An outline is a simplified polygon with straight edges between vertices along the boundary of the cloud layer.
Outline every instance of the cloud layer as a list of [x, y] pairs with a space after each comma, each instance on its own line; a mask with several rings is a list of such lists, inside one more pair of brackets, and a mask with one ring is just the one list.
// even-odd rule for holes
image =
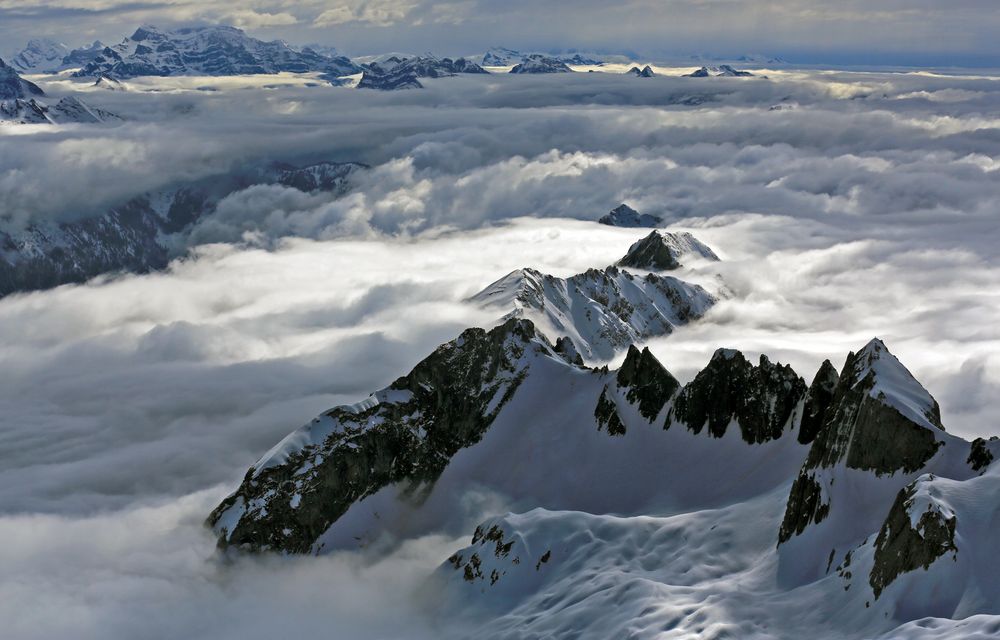
[[[11, 637], [134, 637], [146, 631], [155, 637], [271, 637], [288, 629], [353, 637], [438, 637], [411, 595], [455, 543], [435, 538], [413, 542], [377, 560], [352, 556], [217, 565], [200, 520], [255, 459], [284, 434], [333, 404], [354, 401], [387, 384], [460, 329], [494, 320], [460, 301], [513, 268], [530, 266], [562, 276], [615, 261], [643, 231], [600, 227], [592, 221], [622, 201], [693, 232], [722, 255], [723, 262], [683, 276], [726, 286], [732, 295], [702, 321], [651, 347], [680, 378], [689, 379], [719, 345], [789, 361], [807, 379], [827, 356], [839, 367], [845, 354], [878, 334], [940, 401], [948, 430], [970, 437], [1000, 429], [999, 226], [1000, 151], [994, 79], [965, 75], [798, 72], [747, 81], [709, 81], [582, 74], [561, 78], [463, 78], [429, 81], [427, 90], [392, 94], [325, 87], [235, 88], [223, 80], [183, 79], [166, 92], [92, 93], [86, 99], [132, 118], [123, 127], [29, 128], [0, 137], [0, 205], [10, 226], [89, 215], [136, 193], [262, 161], [360, 160], [373, 165], [343, 198], [258, 186], [232, 195], [193, 234], [203, 245], [162, 274], [113, 278], [0, 300], [0, 535], [3, 539], [0, 618], [24, 620]], [[45, 85], [55, 96], [81, 87], [51, 80]], [[196, 90], [214, 81], [218, 91]]]

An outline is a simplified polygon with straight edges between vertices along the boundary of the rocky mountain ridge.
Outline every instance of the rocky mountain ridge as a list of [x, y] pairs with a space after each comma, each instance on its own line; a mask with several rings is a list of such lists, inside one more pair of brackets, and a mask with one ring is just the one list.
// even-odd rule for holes
[[[593, 571], [614, 592], [642, 574], [663, 587], [630, 592], [646, 609], [608, 618], [608, 624], [633, 627], [652, 615], [648, 605], [692, 568], [714, 576], [713, 593], [725, 571], [709, 560], [741, 563], [735, 552], [753, 554], [747, 565], [775, 584], [772, 598], [788, 615], [805, 592], [828, 603], [832, 610], [858, 608], [857, 623], [873, 635], [930, 612], [964, 615], [989, 610], [989, 599], [961, 597], [994, 584], [969, 572], [978, 562], [993, 567], [989, 522], [1000, 514], [993, 490], [1000, 487], [999, 440], [967, 442], [942, 431], [936, 403], [878, 339], [849, 356], [839, 375], [825, 362], [809, 386], [793, 369], [761, 356], [755, 365], [737, 350], [721, 349], [691, 382], [682, 385], [647, 349], [630, 348], [617, 371], [587, 368], [558, 350], [528, 319], [511, 319], [491, 330], [472, 329], [440, 348], [410, 373], [359, 405], [336, 408], [289, 436], [252, 466], [241, 485], [208, 519], [224, 549], [313, 553], [376, 543], [386, 535], [405, 537], [460, 526], [468, 515], [462, 499], [471, 485], [506, 495], [520, 511], [480, 521], [468, 545], [444, 561], [437, 573], [449, 611], [475, 601], [492, 613], [482, 629], [485, 637], [503, 637], [503, 629], [535, 630], [574, 627], [588, 608], [552, 608], [544, 593], [590, 600], [571, 586]], [[655, 548], [656, 570], [625, 548], [638, 538]], [[831, 495], [825, 477], [801, 479], [814, 469], [841, 468]], [[911, 446], [912, 438], [898, 435], [917, 429], [931, 432], [933, 447]], [[772, 528], [745, 525], [754, 513], [773, 519]], [[588, 532], [603, 543], [597, 549], [576, 534]], [[814, 481], [822, 488], [819, 502], [804, 487]], [[789, 531], [799, 514], [809, 514], [802, 530]], [[807, 505], [825, 505], [817, 525]], [[523, 614], [545, 608], [551, 613], [525, 621]], [[621, 571], [606, 573], [610, 561]], [[604, 628], [613, 635], [625, 627]]]
[[347, 57], [329, 57], [308, 48], [296, 49], [281, 41], [266, 42], [249, 36], [236, 27], [220, 26], [183, 28], [171, 31], [163, 30], [151, 25], [144, 25], [117, 45], [106, 47], [92, 60], [73, 74], [78, 77], [96, 77], [107, 75], [117, 79], [126, 79], [138, 76], [163, 76], [196, 75], [225, 76], [229, 75], [319, 72], [332, 76], [341, 76], [360, 72], [360, 68]]
[[[637, 275], [615, 265], [602, 270], [594, 269], [566, 278], [551, 276], [530, 268], [518, 269], [491, 284], [467, 300], [478, 306], [503, 312], [503, 318], [528, 318], [551, 340], [562, 339], [567, 347], [587, 360], [608, 360], [628, 345], [671, 333], [678, 327], [699, 319], [718, 301], [717, 297], [702, 287], [673, 277], [651, 273]], [[689, 234], [654, 233], [633, 245], [618, 265], [656, 271], [680, 268], [679, 258], [693, 255], [719, 260], [712, 251]], [[653, 242], [662, 249], [649, 248]]]
[[186, 235], [198, 222], [210, 217], [219, 201], [228, 195], [256, 184], [277, 184], [308, 192], [319, 191], [341, 192], [347, 190], [351, 174], [365, 167], [355, 163], [319, 163], [300, 167], [276, 164], [176, 186], [141, 195], [111, 209], [106, 214], [85, 217], [77, 221], [36, 223], [24, 228], [0, 228], [0, 296], [16, 292], [46, 289], [62, 284], [82, 282], [101, 274], [119, 272], [143, 273], [164, 268], [180, 247], [184, 249]]

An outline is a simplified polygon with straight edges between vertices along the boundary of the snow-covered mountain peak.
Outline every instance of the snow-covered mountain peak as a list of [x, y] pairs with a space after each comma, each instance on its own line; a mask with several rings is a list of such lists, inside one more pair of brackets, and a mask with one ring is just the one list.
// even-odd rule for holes
[[736, 69], [730, 65], [723, 64], [716, 66], [704, 66], [693, 72], [684, 76], [687, 77], [701, 78], [705, 77], [750, 77], [755, 75], [750, 72]]
[[633, 75], [637, 77], [655, 77], [655, 74], [651, 66], [647, 65], [641, 69], [637, 66], [633, 66], [627, 73]]
[[614, 267], [592, 269], [565, 279], [541, 273], [533, 269], [518, 269], [508, 274], [469, 299], [471, 303], [503, 312], [505, 317], [529, 317], [551, 341], [567, 335], [585, 359], [609, 360], [621, 349], [632, 343], [642, 342], [651, 337], [671, 334], [676, 327], [702, 317], [717, 299], [702, 287], [667, 276], [651, 274], [641, 277]]
[[641, 214], [631, 207], [623, 203], [598, 220], [599, 223], [611, 226], [624, 227], [656, 227], [662, 224], [662, 218], [649, 214]]
[[22, 99], [27, 99], [44, 96], [42, 89], [37, 85], [21, 78], [17, 70], [0, 59], [0, 101], [6, 101]]
[[63, 58], [70, 53], [70, 49], [66, 45], [54, 40], [45, 38], [30, 39], [25, 47], [11, 59], [11, 65], [24, 73], [38, 73], [53, 72], [62, 68]]
[[913, 422], [934, 429], [943, 429], [938, 403], [914, 377], [910, 372], [888, 349], [882, 340], [874, 338], [854, 356], [852, 369], [849, 373], [855, 387], [862, 386], [871, 397], [891, 406]]
[[711, 249], [688, 232], [666, 232], [655, 230], [631, 246], [625, 256], [617, 263], [621, 266], [657, 271], [672, 270], [682, 266], [680, 259], [686, 255], [718, 262], [718, 257]]
[[95, 77], [105, 73], [120, 79], [139, 76], [210, 75], [214, 76], [319, 71], [332, 76], [347, 75], [361, 70], [347, 58], [326, 56], [307, 48], [298, 50], [279, 40], [267, 42], [253, 38], [238, 28], [224, 25], [195, 27], [167, 30], [151, 25], [143, 25], [117, 45], [104, 48], [73, 75], [80, 77]]
[[567, 73], [572, 71], [567, 64], [558, 59], [540, 54], [530, 54], [523, 57], [520, 63], [516, 64], [509, 72], [513, 74], [537, 74], [560, 73]]

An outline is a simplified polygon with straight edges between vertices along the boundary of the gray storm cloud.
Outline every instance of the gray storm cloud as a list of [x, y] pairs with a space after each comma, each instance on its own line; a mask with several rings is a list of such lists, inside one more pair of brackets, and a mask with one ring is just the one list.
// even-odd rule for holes
[[[681, 379], [689, 379], [720, 345], [789, 362], [808, 379], [825, 357], [840, 365], [845, 354], [878, 334], [940, 401], [948, 430], [967, 436], [994, 434], [1000, 409], [998, 210], [1000, 203], [1000, 132], [990, 109], [1000, 90], [993, 79], [909, 74], [795, 72], [765, 80], [700, 84], [664, 77], [642, 85], [627, 77], [445, 79], [421, 91], [389, 95], [326, 87], [85, 96], [132, 119], [120, 127], [40, 129], [0, 138], [0, 202], [12, 225], [90, 215], [136, 193], [262, 161], [361, 160], [371, 165], [343, 198], [260, 185], [231, 195], [191, 235], [198, 246], [163, 273], [113, 278], [0, 299], [0, 539], [0, 619], [18, 621], [10, 637], [273, 637], [288, 632], [349, 638], [441, 637], [417, 598], [426, 575], [455, 548], [455, 540], [418, 540], [382, 555], [218, 564], [200, 521], [254, 460], [286, 433], [334, 404], [359, 400], [404, 373], [439, 343], [495, 318], [460, 301], [514, 268], [530, 266], [562, 276], [613, 263], [643, 232], [599, 226], [592, 221], [622, 200], [694, 233], [718, 252], [724, 261], [686, 275], [711, 283], [719, 274], [732, 294], [703, 320], [650, 347]], [[73, 88], [52, 81], [54, 95]]]

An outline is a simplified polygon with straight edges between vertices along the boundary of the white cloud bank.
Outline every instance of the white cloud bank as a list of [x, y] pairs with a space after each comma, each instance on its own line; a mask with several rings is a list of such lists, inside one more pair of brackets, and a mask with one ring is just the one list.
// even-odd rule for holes
[[393, 95], [321, 87], [91, 96], [94, 102], [134, 117], [119, 128], [62, 128], [0, 138], [0, 203], [14, 225], [42, 217], [74, 217], [135, 192], [261, 160], [364, 160], [374, 166], [343, 199], [260, 186], [234, 195], [196, 233], [207, 245], [163, 274], [117, 278], [0, 300], [0, 566], [0, 619], [18, 621], [7, 637], [273, 637], [291, 632], [338, 637], [437, 637], [438, 631], [410, 596], [453, 545], [437, 538], [417, 541], [377, 562], [351, 556], [217, 565], [199, 521], [257, 457], [284, 434], [332, 404], [357, 400], [406, 371], [437, 344], [491, 318], [458, 302], [514, 267], [532, 266], [561, 275], [611, 263], [643, 232], [600, 227], [591, 221], [623, 200], [693, 231], [725, 259], [717, 268], [734, 295], [701, 322], [651, 346], [667, 367], [686, 380], [722, 345], [767, 353], [810, 377], [825, 356], [839, 366], [845, 353], [878, 334], [940, 401], [948, 430], [972, 437], [1000, 429], [1000, 224], [1000, 134], [990, 111], [1000, 90], [993, 79], [915, 75], [818, 73], [719, 83], [582, 75], [559, 79], [463, 78], [428, 82], [428, 90]]

